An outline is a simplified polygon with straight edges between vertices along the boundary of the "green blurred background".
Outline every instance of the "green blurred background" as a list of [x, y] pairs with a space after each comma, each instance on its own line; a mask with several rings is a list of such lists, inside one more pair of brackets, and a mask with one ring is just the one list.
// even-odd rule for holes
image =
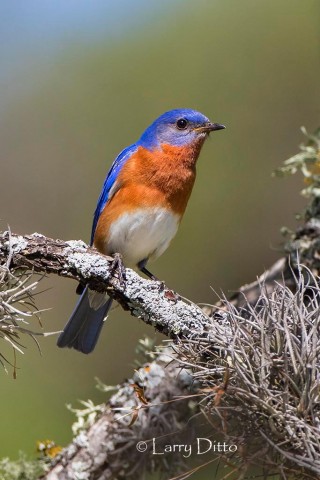
[[[319, 126], [320, 30], [320, 0], [172, 0], [168, 1], [126, 0], [108, 1], [58, 0], [15, 2], [1, 0], [0, 5], [0, 50], [1, 62], [0, 85], [0, 179], [0, 230], [6, 229], [8, 224], [17, 233], [40, 232], [53, 238], [89, 240], [93, 212], [105, 175], [118, 152], [136, 139], [154, 118], [168, 109], [182, 107], [199, 109], [214, 121], [226, 124], [227, 130], [213, 135], [203, 150], [198, 167], [198, 178], [187, 212], [179, 232], [167, 253], [152, 266], [152, 271], [178, 292], [195, 301], [215, 302], [213, 290], [231, 292], [242, 284], [253, 280], [281, 254], [282, 239], [279, 230], [281, 226], [295, 227], [295, 213], [302, 209], [303, 201], [299, 196], [299, 179], [274, 180], [270, 174], [284, 159], [295, 153], [302, 138], [298, 128], [304, 124], [310, 131]], [[95, 376], [108, 384], [119, 383], [132, 372], [137, 340], [145, 334], [155, 337], [154, 331], [118, 308], [107, 323], [95, 352], [89, 356], [56, 348], [55, 338], [41, 339], [42, 357], [29, 341], [26, 354], [18, 359], [18, 379], [1, 374], [1, 400], [0, 456], [15, 457], [20, 449], [33, 454], [36, 440], [50, 438], [63, 445], [70, 441], [73, 416], [64, 405], [88, 398], [101, 403], [105, 397], [95, 389]], [[51, 289], [38, 297], [38, 308], [52, 308], [41, 316], [45, 331], [56, 331], [63, 327], [76, 301], [74, 282], [50, 277], [39, 287]], [[12, 351], [5, 352], [12, 360]]]

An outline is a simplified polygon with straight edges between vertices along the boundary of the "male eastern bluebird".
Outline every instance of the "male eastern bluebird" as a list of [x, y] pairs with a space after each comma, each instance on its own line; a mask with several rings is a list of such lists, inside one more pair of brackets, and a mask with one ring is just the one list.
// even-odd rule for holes
[[[137, 142], [123, 150], [114, 161], [105, 180], [94, 215], [90, 244], [103, 254], [110, 255], [120, 253], [125, 265], [136, 267], [151, 278], [156, 278], [146, 269], [147, 261], [156, 259], [166, 250], [176, 233], [187, 205], [196, 178], [196, 162], [204, 142], [211, 131], [225, 129], [224, 125], [210, 122], [208, 118], [199, 112], [189, 109], [176, 109], [164, 113], [149, 126]], [[69, 320], [58, 340], [58, 346], [74, 348], [84, 353], [90, 353], [95, 347], [105, 318], [111, 306], [112, 299], [105, 294], [95, 292], [86, 287]]]

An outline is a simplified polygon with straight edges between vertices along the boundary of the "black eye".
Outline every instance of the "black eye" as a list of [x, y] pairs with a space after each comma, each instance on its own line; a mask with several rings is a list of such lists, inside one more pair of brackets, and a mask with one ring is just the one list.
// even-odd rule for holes
[[177, 120], [176, 124], [177, 128], [183, 130], [181, 129], [185, 129], [188, 125], [188, 121], [185, 118], [181, 118]]

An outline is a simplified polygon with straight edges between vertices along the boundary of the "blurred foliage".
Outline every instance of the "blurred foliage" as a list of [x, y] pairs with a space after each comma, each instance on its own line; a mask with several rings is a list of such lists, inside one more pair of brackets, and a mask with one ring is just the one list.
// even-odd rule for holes
[[[146, 126], [163, 111], [178, 107], [196, 108], [214, 120], [226, 124], [227, 129], [207, 143], [200, 158], [196, 185], [179, 233], [166, 254], [152, 267], [155, 274], [178, 292], [192, 300], [213, 303], [215, 298], [210, 286], [227, 294], [240, 285], [252, 280], [277, 258], [282, 247], [279, 232], [281, 225], [295, 226], [294, 212], [302, 210], [303, 202], [296, 193], [300, 184], [298, 179], [280, 183], [271, 178], [271, 172], [296, 149], [298, 127], [303, 123], [310, 132], [319, 124], [319, 39], [320, 2], [316, 0], [207, 1], [173, 0], [150, 20], [150, 16], [138, 29], [123, 28], [117, 39], [108, 37], [96, 39], [59, 38], [59, 49], [45, 55], [34, 54], [33, 62], [25, 67], [16, 80], [20, 87], [10, 96], [0, 114], [1, 210], [1, 231], [9, 224], [13, 231], [23, 233], [37, 231], [52, 237], [88, 240], [93, 212], [104, 177], [114, 158], [120, 150], [137, 139]], [[95, 391], [93, 377], [98, 376], [106, 384], [116, 384], [131, 373], [136, 341], [151, 330], [118, 309], [107, 323], [97, 350], [89, 357], [56, 349], [54, 337], [41, 342], [43, 357], [30, 348], [16, 382], [6, 380], [1, 397], [7, 407], [0, 433], [0, 458], [5, 455], [14, 456], [20, 448], [33, 453], [36, 438], [51, 437], [65, 445], [71, 437], [71, 414], [65, 408], [65, 403], [73, 403], [78, 398], [91, 398], [96, 403], [101, 403], [103, 394]], [[45, 330], [57, 330], [63, 327], [75, 303], [74, 284], [66, 279], [44, 279], [43, 288], [51, 289], [39, 297], [38, 309], [54, 307], [42, 316]], [[13, 355], [8, 345], [7, 356]]]
[[0, 459], [0, 476], [1, 480], [35, 480], [43, 473], [45, 469], [45, 465], [42, 461], [38, 460], [32, 460], [28, 459], [26, 455], [20, 452], [19, 457], [16, 461], [12, 461], [7, 458]]
[[[281, 177], [287, 175], [293, 175], [298, 172], [301, 173], [305, 187], [301, 191], [302, 196], [307, 197], [309, 201], [302, 213], [298, 213], [296, 216], [298, 220], [303, 220], [306, 222], [312, 218], [314, 223], [319, 216], [320, 188], [320, 127], [315, 130], [313, 134], [309, 134], [303, 126], [301, 129], [306, 138], [305, 142], [300, 145], [300, 152], [286, 160], [283, 165], [274, 172], [273, 174]], [[286, 251], [291, 251], [296, 248], [302, 256], [300, 259], [308, 265], [308, 259], [304, 255], [303, 251], [309, 256], [312, 251], [308, 242], [303, 245], [303, 240], [291, 243], [289, 242], [286, 247]], [[280, 229], [283, 236], [292, 241], [296, 238], [296, 232], [284, 226]], [[315, 251], [317, 251], [318, 246], [314, 245]], [[303, 233], [300, 231], [299, 236]]]
[[283, 166], [276, 170], [275, 174], [282, 176], [283, 175], [294, 174], [299, 172], [303, 175], [304, 181], [307, 186], [301, 192], [303, 196], [312, 199], [320, 197], [320, 126], [313, 134], [309, 134], [303, 126], [301, 129], [303, 133], [307, 138], [306, 142], [301, 144], [300, 147], [301, 152], [291, 157], [284, 162]]

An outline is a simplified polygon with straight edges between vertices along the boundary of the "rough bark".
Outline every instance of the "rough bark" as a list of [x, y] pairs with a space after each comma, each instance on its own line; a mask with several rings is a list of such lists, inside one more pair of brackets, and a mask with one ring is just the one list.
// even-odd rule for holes
[[99, 480], [140, 478], [140, 474], [159, 470], [169, 475], [177, 471], [183, 464], [180, 456], [172, 456], [168, 464], [163, 455], [156, 455], [152, 454], [154, 447], [152, 439], [157, 437], [157, 452], [161, 451], [164, 442], [168, 441], [167, 436], [170, 435], [170, 442], [181, 443], [181, 431], [194, 411], [189, 402], [192, 385], [192, 377], [185, 371], [181, 371], [176, 362], [172, 362], [170, 358], [162, 354], [156, 361], [146, 365], [138, 370], [133, 378], [116, 387], [116, 392], [110, 399], [92, 419], [86, 429], [81, 429], [70, 444], [53, 463], [48, 473], [41, 478], [48, 480], [95, 479]]
[[[265, 381], [261, 385], [260, 367], [265, 348], [274, 359], [268, 338], [261, 355], [249, 356], [261, 342], [255, 333], [270, 328], [270, 318], [274, 318], [274, 304], [279, 304], [278, 316], [283, 302], [291, 303], [290, 290], [301, 289], [296, 280], [302, 273], [298, 262], [305, 263], [314, 275], [319, 274], [319, 222], [311, 218], [288, 244], [288, 255], [277, 262], [256, 281], [241, 288], [230, 302], [221, 301], [217, 306], [204, 311], [194, 304], [186, 302], [160, 282], [146, 280], [127, 268], [123, 278], [121, 268], [115, 267], [114, 259], [102, 255], [82, 242], [53, 240], [38, 234], [19, 236], [6, 232], [0, 236], [0, 261], [14, 269], [24, 268], [36, 271], [56, 274], [88, 284], [92, 289], [107, 293], [118, 301], [123, 308], [174, 340], [179, 351], [168, 367], [168, 358], [162, 357], [141, 368], [136, 377], [118, 386], [118, 391], [99, 411], [93, 422], [80, 431], [73, 441], [52, 464], [45, 478], [49, 480], [140, 478], [143, 472], [160, 470], [168, 474], [177, 470], [181, 465], [177, 458], [154, 457], [136, 450], [137, 441], [148, 442], [153, 438], [169, 434], [176, 429], [181, 443], [181, 429], [194, 413], [194, 404], [177, 400], [192, 394], [194, 384], [186, 370], [190, 368], [198, 388], [197, 395], [206, 394], [206, 405], [213, 405], [213, 409], [218, 413], [222, 395], [231, 411], [239, 412], [239, 426], [248, 425], [257, 433], [257, 424], [261, 430], [260, 421], [270, 414], [264, 401], [252, 392], [265, 387], [265, 394], [269, 396], [271, 387]], [[271, 440], [278, 427], [264, 425], [273, 450], [280, 449], [283, 458], [287, 456], [290, 465], [281, 465], [282, 471], [292, 472], [299, 464], [298, 478], [316, 478], [320, 471], [317, 438], [308, 459], [305, 453], [305, 443], [292, 451], [289, 443], [283, 450], [283, 440]], [[305, 389], [317, 373], [318, 364], [315, 357], [311, 375], [307, 360], [303, 366], [307, 368], [299, 373], [302, 385], [298, 393], [299, 407], [306, 411], [306, 397], [309, 412], [314, 408], [315, 395], [305, 397]], [[278, 337], [284, 331], [282, 323], [279, 331], [275, 333], [277, 356], [288, 339], [288, 344], [301, 336], [300, 331], [288, 331], [288, 337]], [[304, 428], [314, 439], [315, 419], [306, 413]], [[291, 371], [286, 364], [284, 388], [289, 388], [285, 381], [290, 380]], [[261, 368], [267, 368], [266, 379], [271, 378], [269, 367], [273, 370], [272, 360]], [[281, 285], [285, 289], [281, 295], [268, 301]], [[261, 464], [268, 456], [260, 451], [256, 458]], [[315, 345], [317, 333], [314, 326], [309, 336]], [[296, 299], [296, 307], [301, 305], [303, 296]], [[295, 397], [289, 407], [295, 412]], [[237, 349], [232, 347], [238, 334]], [[272, 391], [279, 388], [279, 382], [272, 386]], [[224, 425], [224, 414], [217, 414]], [[258, 362], [256, 368], [252, 369], [253, 359]], [[236, 467], [243, 472], [243, 463]], [[305, 352], [311, 345], [301, 347]], [[229, 363], [233, 374], [230, 380]], [[297, 420], [302, 412], [297, 410]], [[294, 368], [298, 361], [293, 358]], [[267, 434], [263, 430], [260, 437]], [[264, 314], [259, 317], [260, 309]], [[226, 359], [231, 354], [231, 361]], [[310, 276], [306, 269], [306, 277]]]
[[0, 236], [0, 260], [7, 262], [6, 257], [10, 255], [10, 268], [22, 267], [39, 272], [52, 273], [60, 276], [77, 280], [83, 283], [87, 283], [91, 289], [101, 292], [106, 292], [117, 301], [134, 316], [153, 326], [160, 332], [173, 339], [191, 336], [194, 331], [200, 333], [206, 330], [210, 322], [207, 315], [196, 305], [183, 300], [175, 293], [166, 287], [162, 282], [143, 279], [137, 273], [130, 269], [123, 269], [114, 263], [113, 258], [102, 255], [96, 250], [79, 241], [70, 241], [54, 240], [36, 233], [30, 235], [20, 236], [6, 232]]

